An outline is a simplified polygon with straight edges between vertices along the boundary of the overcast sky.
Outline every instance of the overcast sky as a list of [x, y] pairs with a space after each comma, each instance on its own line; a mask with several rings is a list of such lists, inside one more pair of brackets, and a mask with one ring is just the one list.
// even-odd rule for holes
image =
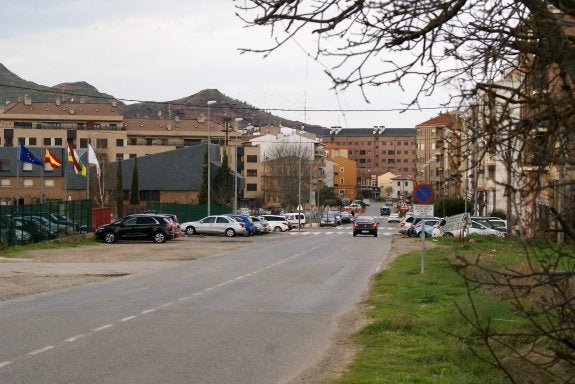
[[[321, 64], [310, 59], [304, 51], [308, 48], [312, 53], [313, 41], [303, 36], [264, 59], [259, 54], [240, 54], [237, 48], [261, 48], [270, 46], [271, 41], [265, 29], [246, 28], [235, 14], [234, 1], [227, 0], [2, 0], [0, 16], [0, 62], [21, 78], [49, 87], [64, 82], [86, 81], [101, 91], [122, 99], [146, 101], [166, 101], [182, 98], [206, 89], [217, 89], [226, 95], [285, 118], [328, 127], [364, 128], [382, 125], [388, 127], [414, 127], [443, 111], [440, 106], [446, 97], [439, 95], [422, 100], [422, 107], [431, 109], [402, 113], [394, 111], [412, 98], [416, 83], [404, 92], [389, 86], [367, 89], [370, 104], [365, 102], [357, 87], [336, 93]], [[329, 110], [329, 112], [315, 112], [310, 110]]]

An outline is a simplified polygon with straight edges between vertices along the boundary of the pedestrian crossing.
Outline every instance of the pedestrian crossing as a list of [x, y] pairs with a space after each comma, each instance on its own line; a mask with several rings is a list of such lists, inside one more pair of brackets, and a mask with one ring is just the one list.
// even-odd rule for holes
[[[320, 230], [316, 229], [297, 231], [298, 230], [293, 230], [285, 233], [291, 236], [328, 236], [333, 235], [338, 236], [342, 235], [349, 236], [353, 236], [353, 230], [349, 228], [336, 229], [332, 230]], [[397, 228], [379, 228], [378, 232], [378, 236], [391, 236], [398, 233]], [[360, 236], [370, 236], [367, 234], [363, 234]]]

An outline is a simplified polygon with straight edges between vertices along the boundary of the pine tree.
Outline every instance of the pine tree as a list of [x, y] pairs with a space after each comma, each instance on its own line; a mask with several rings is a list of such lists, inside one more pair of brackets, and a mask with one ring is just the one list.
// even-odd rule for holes
[[207, 146], [204, 155], [204, 160], [202, 164], [202, 181], [198, 195], [198, 204], [203, 205], [207, 204], [207, 181], [208, 177], [207, 172], [207, 161], [208, 163]]
[[137, 158], [134, 158], [134, 159], [131, 188], [130, 193], [130, 205], [135, 206], [139, 205], [140, 201], [139, 194], [139, 186], [138, 171]]
[[122, 165], [122, 161], [121, 158], [118, 162], [116, 176], [116, 189], [115, 193], [116, 201], [116, 207], [117, 217], [119, 218], [123, 216], [123, 186]]

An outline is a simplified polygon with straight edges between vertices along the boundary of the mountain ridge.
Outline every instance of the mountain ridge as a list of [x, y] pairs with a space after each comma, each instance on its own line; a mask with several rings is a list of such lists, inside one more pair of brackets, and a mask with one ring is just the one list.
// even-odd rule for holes
[[11, 71], [0, 62], [0, 99], [4, 105], [7, 101], [16, 101], [23, 100], [25, 96], [30, 96], [34, 102], [52, 102], [58, 97], [64, 100], [72, 100], [76, 98], [83, 98], [87, 102], [110, 102], [115, 99], [122, 108], [124, 115], [129, 117], [168, 118], [176, 116], [187, 119], [192, 119], [207, 114], [207, 101], [217, 101], [210, 107], [214, 120], [232, 121], [238, 118], [244, 119], [242, 125], [249, 124], [260, 126], [267, 125], [297, 127], [320, 127], [316, 125], [304, 124], [298, 121], [281, 118], [247, 103], [228, 96], [216, 89], [204, 89], [194, 94], [170, 101], [156, 102], [139, 102], [127, 104], [111, 95], [101, 92], [95, 87], [85, 81], [71, 82], [63, 82], [51, 87], [42, 85], [23, 79]]

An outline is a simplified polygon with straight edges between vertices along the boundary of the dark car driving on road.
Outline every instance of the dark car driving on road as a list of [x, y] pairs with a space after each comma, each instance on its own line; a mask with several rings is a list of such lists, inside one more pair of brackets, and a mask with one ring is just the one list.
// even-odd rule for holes
[[369, 216], [360, 216], [356, 218], [354, 223], [353, 232], [354, 237], [360, 234], [365, 234], [372, 235], [377, 238], [378, 230], [378, 223], [373, 217]]
[[97, 239], [109, 243], [113, 243], [119, 240], [127, 239], [132, 240], [151, 240], [157, 243], [162, 243], [170, 239], [174, 238], [173, 225], [171, 221], [164, 215], [158, 214], [133, 214], [120, 219], [110, 224], [103, 225], [97, 228], [95, 235]]

